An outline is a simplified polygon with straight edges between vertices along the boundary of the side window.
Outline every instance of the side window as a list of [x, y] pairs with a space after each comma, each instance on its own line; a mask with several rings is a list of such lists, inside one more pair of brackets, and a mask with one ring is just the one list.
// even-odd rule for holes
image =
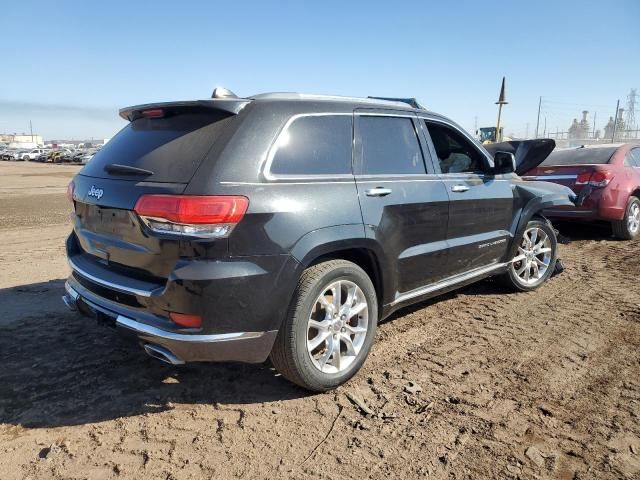
[[426, 125], [434, 146], [442, 173], [482, 173], [485, 169], [485, 160], [480, 152], [459, 132], [447, 126], [437, 123], [433, 123], [426, 121]]
[[629, 165], [635, 167], [640, 167], [640, 148], [634, 148], [632, 149], [631, 149], [626, 159]]
[[401, 117], [371, 116], [363, 115], [358, 117], [358, 130], [361, 147], [362, 163], [360, 173], [373, 175], [390, 174], [426, 174], [425, 167], [421, 149], [414, 124], [411, 118]]
[[276, 150], [271, 163], [270, 172], [277, 175], [325, 175], [352, 174], [352, 115], [319, 115], [317, 116], [303, 116], [296, 119], [282, 132], [278, 138]]

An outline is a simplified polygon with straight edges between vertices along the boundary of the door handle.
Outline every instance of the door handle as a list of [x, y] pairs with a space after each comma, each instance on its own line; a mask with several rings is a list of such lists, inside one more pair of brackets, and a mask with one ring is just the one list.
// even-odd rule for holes
[[373, 197], [380, 197], [388, 195], [393, 192], [391, 191], [393, 190], [386, 188], [380, 187], [376, 187], [374, 188], [365, 190], [365, 194], [368, 196]]
[[455, 185], [451, 187], [452, 192], [465, 192], [469, 190], [470, 188], [469, 186], [465, 185]]

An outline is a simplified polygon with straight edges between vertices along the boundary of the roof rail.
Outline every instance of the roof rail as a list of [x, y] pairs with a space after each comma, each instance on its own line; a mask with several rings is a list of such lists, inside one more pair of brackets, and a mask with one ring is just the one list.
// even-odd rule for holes
[[380, 100], [400, 102], [407, 104], [414, 108], [426, 110], [426, 108], [419, 103], [416, 98], [406, 98], [392, 97], [388, 97], [368, 96], [367, 98]]
[[348, 102], [353, 102], [376, 105], [383, 103], [387, 103], [388, 105], [403, 106], [407, 105], [407, 102], [403, 100], [388, 99], [384, 99], [373, 97], [356, 97], [332, 95], [309, 94], [290, 92], [272, 92], [268, 93], [263, 93], [250, 96], [249, 99], [262, 100], [274, 99], [277, 100], [310, 100]]

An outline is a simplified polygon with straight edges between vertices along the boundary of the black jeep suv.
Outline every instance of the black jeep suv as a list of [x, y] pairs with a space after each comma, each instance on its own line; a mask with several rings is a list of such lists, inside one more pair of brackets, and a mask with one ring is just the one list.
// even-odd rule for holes
[[66, 245], [71, 271], [64, 300], [70, 308], [112, 324], [138, 340], [149, 355], [172, 364], [199, 361], [271, 362], [284, 377], [310, 390], [326, 391], [348, 380], [363, 364], [371, 347], [379, 321], [404, 306], [493, 275], [500, 275], [517, 290], [534, 290], [552, 275], [556, 259], [556, 236], [540, 212], [546, 207], [571, 204], [572, 191], [556, 184], [520, 181], [512, 153], [498, 152], [492, 156], [451, 120], [404, 101], [291, 94], [263, 94], [241, 99], [226, 91], [207, 100], [152, 104], [125, 108], [119, 114], [130, 122], [84, 167], [68, 187], [75, 225]]

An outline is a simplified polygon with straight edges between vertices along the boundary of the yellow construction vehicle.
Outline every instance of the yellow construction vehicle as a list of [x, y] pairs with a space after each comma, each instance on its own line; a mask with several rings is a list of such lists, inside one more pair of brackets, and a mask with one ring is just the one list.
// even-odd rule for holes
[[498, 106], [498, 115], [496, 127], [482, 127], [477, 130], [476, 134], [482, 144], [500, 143], [511, 139], [504, 138], [503, 129], [500, 125], [501, 119], [502, 106], [508, 104], [506, 100], [506, 96], [505, 77], [503, 77], [498, 101], [496, 103]]

